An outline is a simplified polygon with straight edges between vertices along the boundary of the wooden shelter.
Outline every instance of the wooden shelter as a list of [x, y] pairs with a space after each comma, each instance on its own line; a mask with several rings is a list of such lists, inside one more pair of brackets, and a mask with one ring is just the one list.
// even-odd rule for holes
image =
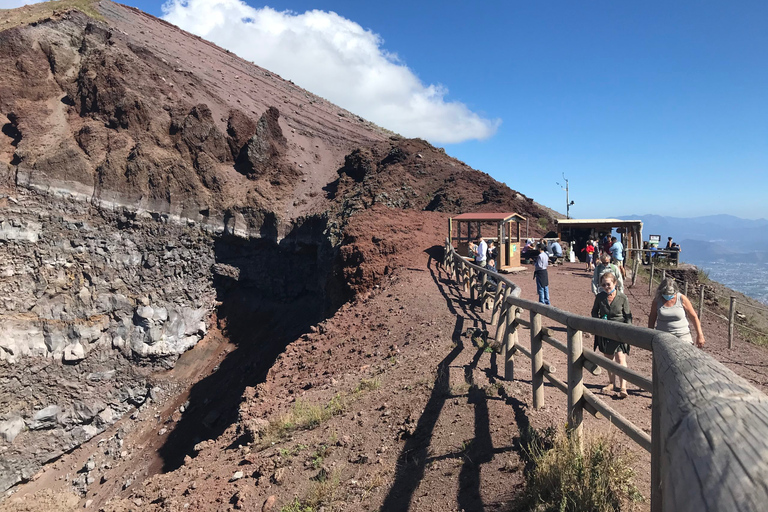
[[507, 270], [513, 268], [520, 267], [520, 252], [522, 248], [520, 234], [520, 223], [527, 219], [516, 213], [509, 212], [505, 213], [467, 213], [456, 216], [449, 219], [449, 239], [461, 255], [468, 256], [468, 246], [470, 241], [475, 239], [478, 234], [488, 241], [493, 240], [498, 248], [498, 260], [496, 264], [498, 270]]
[[561, 240], [566, 243], [573, 242], [576, 255], [582, 260], [586, 257], [586, 253], [581, 251], [589, 238], [595, 238], [605, 234], [610, 234], [614, 228], [620, 234], [622, 243], [626, 251], [642, 248], [642, 220], [623, 220], [622, 219], [557, 219], [557, 233]]

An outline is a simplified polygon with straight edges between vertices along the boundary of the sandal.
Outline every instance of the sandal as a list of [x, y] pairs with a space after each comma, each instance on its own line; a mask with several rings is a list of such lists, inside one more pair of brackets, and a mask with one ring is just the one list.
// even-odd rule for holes
[[615, 391], [615, 387], [613, 384], [609, 384], [609, 385], [603, 387], [600, 391], [601, 393], [606, 394], [613, 390], [614, 391]]
[[621, 389], [619, 392], [619, 393], [618, 397], [622, 399], [626, 398], [629, 396], [627, 390], [625, 389]]

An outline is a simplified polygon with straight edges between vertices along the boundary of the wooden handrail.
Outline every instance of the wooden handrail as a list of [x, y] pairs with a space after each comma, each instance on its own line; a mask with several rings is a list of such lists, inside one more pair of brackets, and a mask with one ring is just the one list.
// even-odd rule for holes
[[[544, 378], [568, 396], [569, 431], [580, 442], [581, 408], [598, 417], [603, 416], [642, 447], [651, 452], [651, 512], [740, 510], [754, 512], [763, 511], [768, 500], [768, 397], [704, 352], [680, 341], [670, 334], [632, 325], [585, 317], [522, 298], [520, 288], [504, 275], [492, 273], [505, 292], [494, 294], [493, 313], [498, 323], [497, 338], [503, 332], [505, 359], [505, 379], [513, 379], [513, 354], [519, 352], [531, 359], [533, 398], [533, 408], [542, 407], [544, 398], [542, 382]], [[652, 431], [650, 436], [585, 387], [581, 381], [581, 371], [589, 361], [621, 376], [641, 388], [652, 392]], [[580, 346], [582, 331], [609, 338], [653, 352], [653, 378], [649, 379]], [[562, 350], [564, 345], [540, 324], [543, 316], [567, 326], [568, 383], [564, 383], [551, 374], [555, 370], [543, 360], [542, 340]], [[450, 241], [446, 240], [444, 263], [458, 279], [464, 272], [487, 275], [493, 272], [457, 257]], [[519, 325], [531, 330], [531, 351], [517, 344]], [[530, 322], [519, 318], [522, 310], [530, 311]]]

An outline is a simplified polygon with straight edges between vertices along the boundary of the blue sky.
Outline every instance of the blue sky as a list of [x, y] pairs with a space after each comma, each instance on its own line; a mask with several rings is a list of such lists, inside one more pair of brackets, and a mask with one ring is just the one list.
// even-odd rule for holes
[[[685, 217], [723, 213], [749, 218], [768, 217], [768, 18], [768, 2], [692, 0], [630, 2], [611, 0], [512, 0], [504, 2], [412, 1], [391, 0], [387, 2], [279, 0], [266, 4], [233, 0], [189, 0], [162, 7], [162, 2], [122, 0], [151, 14], [165, 17], [383, 126], [408, 136], [422, 136], [467, 163], [543, 204], [565, 213], [564, 175], [569, 180], [572, 217], [585, 218], [649, 213]], [[2, 5], [24, 0], [0, 0]]]

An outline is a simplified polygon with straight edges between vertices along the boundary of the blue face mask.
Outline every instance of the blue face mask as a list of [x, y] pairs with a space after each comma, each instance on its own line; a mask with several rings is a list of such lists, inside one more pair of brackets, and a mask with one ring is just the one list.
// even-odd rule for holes
[[662, 294], [662, 297], [666, 300], [664, 301], [668, 301], [674, 298], [675, 297], [674, 293], [673, 295], [670, 295]]

